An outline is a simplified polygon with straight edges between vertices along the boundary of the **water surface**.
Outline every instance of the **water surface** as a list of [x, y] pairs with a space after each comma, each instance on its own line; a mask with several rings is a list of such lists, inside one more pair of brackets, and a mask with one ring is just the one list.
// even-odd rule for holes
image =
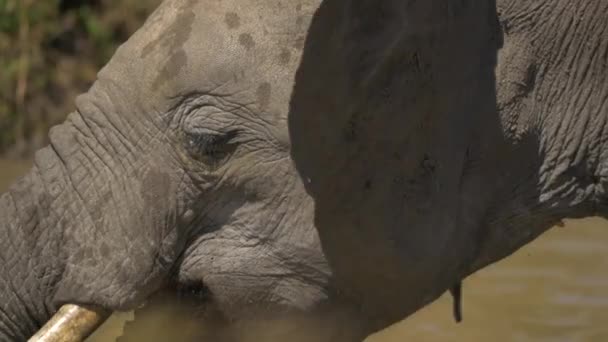
[[[601, 218], [568, 221], [564, 227], [556, 227], [512, 256], [475, 274], [464, 282], [463, 303], [464, 322], [455, 324], [451, 314], [451, 298], [446, 295], [403, 322], [369, 338], [369, 342], [435, 341], [556, 342], [608, 342], [608, 241], [608, 223]], [[133, 313], [115, 314], [88, 342], [125, 341], [183, 341], [202, 340], [215, 341], [210, 332], [214, 330], [213, 323], [201, 323], [193, 318], [192, 308], [161, 296], [136, 313], [137, 320]], [[303, 321], [277, 320], [239, 329], [237, 341], [314, 341], [315, 331], [328, 328]], [[12, 179], [23, 172], [27, 163], [0, 161], [0, 190], [4, 188]]]

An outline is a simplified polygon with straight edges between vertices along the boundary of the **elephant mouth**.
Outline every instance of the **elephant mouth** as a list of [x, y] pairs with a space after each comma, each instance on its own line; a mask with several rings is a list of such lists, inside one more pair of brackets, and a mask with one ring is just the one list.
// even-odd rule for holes
[[[61, 307], [41, 329], [33, 336], [27, 342], [78, 342], [83, 341], [88, 337], [108, 319], [112, 313], [111, 311], [100, 307], [87, 305], [70, 304], [66, 304]], [[180, 285], [173, 288], [179, 296], [186, 298], [190, 301], [207, 301], [209, 295], [208, 290], [201, 282], [196, 284]]]
[[90, 306], [70, 304], [67, 304], [62, 306], [44, 326], [33, 336], [27, 342], [57, 342], [61, 341], [68, 342], [73, 342], [82, 341], [95, 331], [111, 314], [111, 312], [102, 308]]

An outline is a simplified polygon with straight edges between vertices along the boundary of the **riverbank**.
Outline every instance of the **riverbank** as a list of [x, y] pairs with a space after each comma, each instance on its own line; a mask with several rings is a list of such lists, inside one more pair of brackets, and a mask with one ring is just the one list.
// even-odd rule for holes
[[29, 158], [35, 150], [46, 144], [49, 127], [63, 121], [66, 115], [74, 110], [74, 100], [77, 95], [86, 91], [94, 80], [98, 71], [109, 59], [117, 48], [140, 26], [162, 0], [46, 0], [42, 1], [24, 0], [2, 0], [0, 4], [0, 157]]
[[0, 159], [0, 193], [4, 192], [9, 185], [17, 178], [24, 174], [30, 168], [31, 162], [27, 160], [14, 160]]

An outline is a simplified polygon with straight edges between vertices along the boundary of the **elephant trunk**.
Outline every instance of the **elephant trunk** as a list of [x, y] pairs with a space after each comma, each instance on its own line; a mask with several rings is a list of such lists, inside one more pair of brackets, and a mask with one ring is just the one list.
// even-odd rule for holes
[[[151, 165], [158, 155], [150, 156], [146, 149], [158, 147], [131, 131], [118, 131], [126, 126], [111, 123], [109, 117], [117, 116], [113, 110], [100, 105], [100, 100], [108, 97], [101, 90], [95, 94], [81, 97], [80, 109], [70, 114], [64, 123], [54, 127], [49, 134], [50, 144], [36, 153], [32, 169], [9, 188], [0, 198], [0, 340], [26, 340], [63, 304], [95, 304], [111, 310], [127, 311], [136, 307], [165, 284], [172, 266], [182, 251], [187, 236], [177, 229], [176, 198], [178, 179], [169, 167]], [[60, 336], [69, 332], [73, 337], [86, 336], [109, 315], [97, 310], [65, 310], [33, 339], [43, 341], [72, 341]], [[134, 146], [125, 137], [132, 136], [146, 146]], [[156, 141], [161, 147], [166, 142]]]
[[32, 342], [73, 342], [82, 341], [90, 335], [110, 316], [111, 312], [102, 308], [96, 307], [67, 304], [62, 306], [54, 316], [33, 336], [27, 341]]

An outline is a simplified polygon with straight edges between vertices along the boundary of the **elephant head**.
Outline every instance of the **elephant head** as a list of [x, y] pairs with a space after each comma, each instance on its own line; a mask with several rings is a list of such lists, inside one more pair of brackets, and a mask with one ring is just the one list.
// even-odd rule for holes
[[93, 305], [110, 310], [130, 310], [140, 305], [151, 293], [168, 284], [210, 297], [228, 318], [249, 317], [260, 312], [311, 311], [329, 300], [331, 274], [314, 228], [312, 200], [307, 194], [290, 157], [287, 118], [290, 94], [309, 19], [317, 4], [313, 1], [301, 1], [298, 6], [281, 6], [278, 1], [179, 1], [165, 1], [136, 34], [120, 47], [87, 93], [77, 97], [76, 108], [63, 124], [50, 129], [50, 145], [37, 152], [32, 170], [1, 197], [3, 243], [0, 267], [0, 339], [23, 339], [31, 334], [63, 304]]

